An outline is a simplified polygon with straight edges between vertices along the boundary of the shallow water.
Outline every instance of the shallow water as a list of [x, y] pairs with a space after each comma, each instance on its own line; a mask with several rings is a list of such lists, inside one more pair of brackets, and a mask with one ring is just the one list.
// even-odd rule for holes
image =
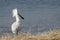
[[24, 33], [29, 32], [30, 32], [34, 34], [37, 33], [51, 30], [55, 29], [59, 29], [60, 27], [60, 0], [15, 0], [17, 1], [13, 0], [14, 1], [10, 0], [0, 0], [0, 33], [11, 32], [11, 25], [15, 20], [16, 19], [12, 17], [12, 9], [14, 8], [18, 8], [18, 12], [26, 19], [22, 20], [20, 21], [22, 21], [20, 27], [21, 31], [20, 29], [21, 32], [26, 32]]

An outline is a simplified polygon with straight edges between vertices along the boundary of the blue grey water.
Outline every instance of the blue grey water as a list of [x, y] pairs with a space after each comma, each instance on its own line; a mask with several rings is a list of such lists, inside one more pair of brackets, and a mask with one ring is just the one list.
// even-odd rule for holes
[[60, 27], [60, 0], [0, 0], [0, 34], [3, 33], [9, 32], [7, 33], [11, 32], [11, 26], [12, 24], [15, 20], [16, 19], [12, 17], [12, 10], [13, 8], [17, 8], [19, 13], [26, 19], [22, 20], [21, 19], [20, 32], [28, 33], [26, 32], [29, 32], [35, 34], [36, 32], [36, 34], [40, 32], [43, 32], [55, 29], [59, 29]]

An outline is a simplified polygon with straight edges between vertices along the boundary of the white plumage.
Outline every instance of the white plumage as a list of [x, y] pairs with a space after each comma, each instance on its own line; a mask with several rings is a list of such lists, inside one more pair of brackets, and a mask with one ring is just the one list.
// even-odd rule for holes
[[[16, 21], [12, 24], [11, 29], [13, 33], [18, 35], [18, 32], [20, 24], [20, 20], [21, 18], [24, 19], [18, 12], [16, 7], [15, 9], [12, 10], [13, 16], [14, 17], [16, 18]], [[20, 19], [19, 17], [20, 15]]]

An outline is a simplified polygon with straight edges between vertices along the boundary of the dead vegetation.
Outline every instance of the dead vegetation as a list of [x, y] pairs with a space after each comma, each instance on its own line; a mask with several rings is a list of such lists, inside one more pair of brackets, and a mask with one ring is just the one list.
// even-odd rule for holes
[[0, 36], [0, 40], [60, 40], [60, 30], [54, 30], [52, 31], [46, 32], [39, 34], [35, 35], [29, 34], [31, 33], [24, 34], [20, 34], [17, 36], [15, 36], [13, 37], [7, 34], [3, 36], [4, 35]]

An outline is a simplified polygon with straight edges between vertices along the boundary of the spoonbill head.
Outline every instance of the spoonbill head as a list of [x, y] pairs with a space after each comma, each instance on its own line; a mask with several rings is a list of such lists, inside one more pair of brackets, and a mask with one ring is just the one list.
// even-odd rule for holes
[[18, 12], [16, 7], [14, 10], [13, 8], [12, 14], [13, 12], [13, 17], [18, 16], [20, 16], [20, 18], [24, 19], [24, 17], [22, 17]]

